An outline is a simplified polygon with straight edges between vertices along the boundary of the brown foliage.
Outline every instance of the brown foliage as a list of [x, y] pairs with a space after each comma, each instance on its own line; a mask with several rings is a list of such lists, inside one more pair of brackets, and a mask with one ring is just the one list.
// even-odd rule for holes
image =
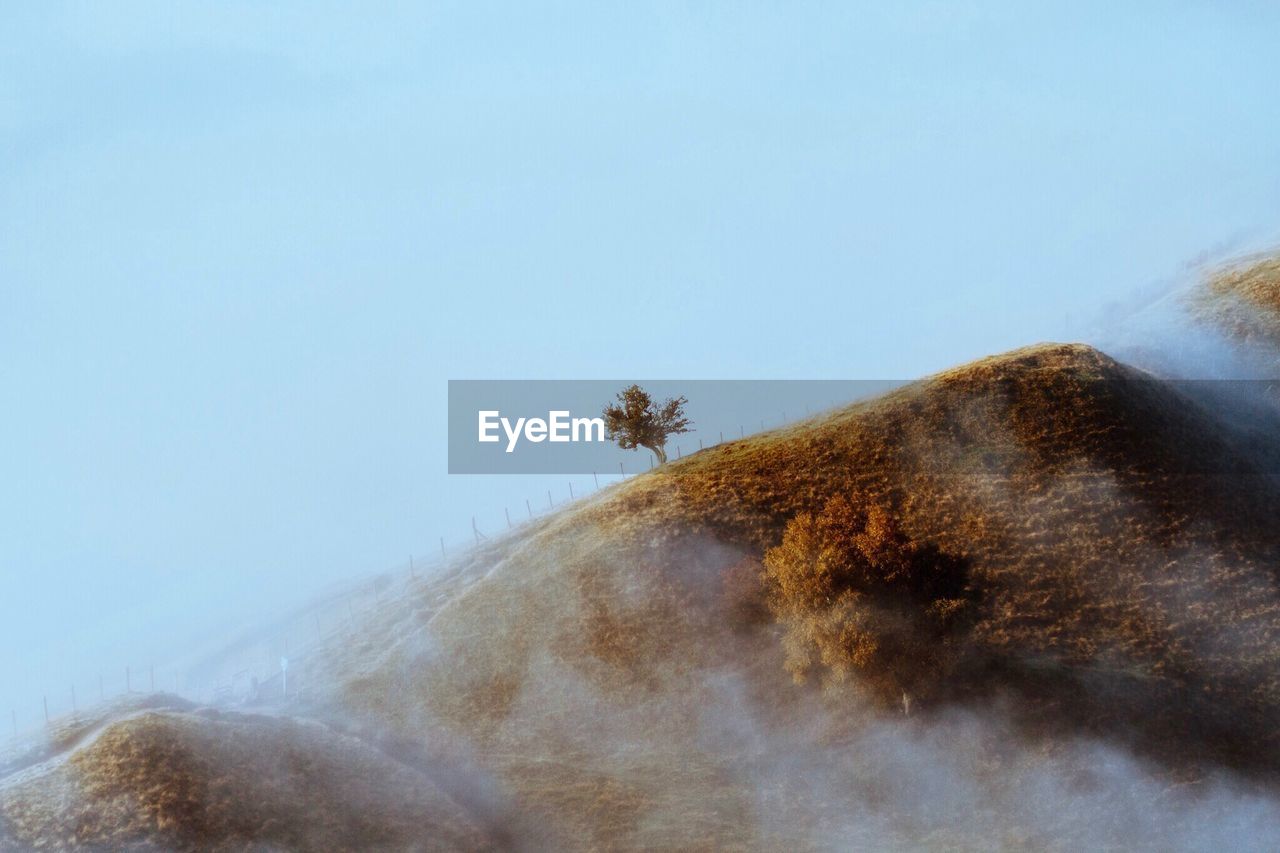
[[939, 678], [954, 664], [954, 640], [969, 609], [967, 564], [932, 547], [912, 543], [899, 530], [891, 515], [879, 505], [864, 506], [837, 495], [816, 515], [801, 512], [787, 525], [781, 543], [765, 552], [764, 565], [768, 605], [784, 629], [786, 665], [798, 682], [820, 669], [829, 683], [843, 681], [855, 674], [884, 698], [893, 699], [904, 689], [918, 695], [935, 691]]
[[690, 422], [682, 409], [688, 401], [684, 396], [668, 399], [661, 403], [657, 402], [640, 386], [634, 384], [617, 394], [617, 402], [605, 406], [602, 412], [608, 437], [624, 449], [646, 448], [652, 451], [660, 463], [666, 463], [665, 444], [669, 436], [689, 432]]

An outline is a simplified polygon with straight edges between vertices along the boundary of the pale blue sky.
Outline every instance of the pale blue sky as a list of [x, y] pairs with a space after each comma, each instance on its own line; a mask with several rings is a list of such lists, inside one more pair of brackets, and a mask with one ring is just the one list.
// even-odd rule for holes
[[1076, 333], [1069, 323], [1178, 270], [1189, 258], [1271, 232], [1280, 212], [1279, 18], [1273, 3], [1027, 4], [377, 4], [153, 3], [6, 5], [0, 16], [0, 709], [35, 720], [41, 693], [175, 649], [233, 613], [248, 618], [320, 584], [433, 551], [439, 534], [460, 541], [474, 512], [490, 524], [548, 482], [447, 477], [443, 410], [447, 378], [662, 377], [856, 378], [913, 376], [996, 350]]

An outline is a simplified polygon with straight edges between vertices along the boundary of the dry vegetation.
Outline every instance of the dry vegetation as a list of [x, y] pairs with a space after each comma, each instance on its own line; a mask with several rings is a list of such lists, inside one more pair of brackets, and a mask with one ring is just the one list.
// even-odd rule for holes
[[821, 421], [710, 450], [635, 484], [615, 500], [592, 511], [595, 522], [639, 537], [642, 531], [702, 530], [756, 552], [777, 543], [788, 520], [817, 511], [834, 497], [856, 494], [891, 512], [912, 542], [931, 544], [972, 564], [972, 587], [982, 600], [971, 638], [1006, 685], [1030, 679], [1029, 692], [1043, 697], [1051, 684], [1064, 688], [1054, 702], [1101, 728], [1112, 721], [1126, 730], [1161, 731], [1149, 739], [1156, 746], [1172, 730], [1209, 734], [1201, 748], [1238, 761], [1275, 760], [1275, 740], [1263, 723], [1280, 707], [1273, 671], [1280, 628], [1274, 590], [1276, 494], [1271, 483], [1234, 450], [1228, 434], [1203, 411], [1160, 384], [1084, 347], [1039, 347], [976, 363]]
[[[412, 738], [462, 737], [475, 744], [480, 762], [572, 847], [647, 847], [684, 831], [728, 846], [761, 843], [754, 793], [733, 778], [734, 750], [701, 736], [727, 682], [770, 737], [792, 724], [812, 695], [786, 678], [785, 628], [774, 628], [757, 584], [764, 554], [842, 497], [877, 512], [904, 553], [925, 553], [968, 572], [965, 593], [872, 592], [876, 615], [893, 614], [871, 628], [878, 654], [856, 658], [856, 685], [879, 684], [884, 698], [905, 687], [918, 697], [913, 713], [938, 714], [954, 703], [999, 701], [1032, 737], [1096, 736], [1135, 748], [1187, 779], [1224, 765], [1269, 778], [1278, 765], [1280, 603], [1275, 588], [1277, 495], [1219, 422], [1175, 391], [1084, 346], [1047, 345], [987, 359], [808, 423], [708, 449], [641, 477], [476, 555], [467, 582], [438, 607], [422, 605], [430, 591], [366, 631], [369, 654], [340, 655], [329, 707], [387, 723]], [[868, 718], [846, 716], [821, 738], [837, 743]], [[962, 598], [964, 618], [953, 624], [930, 616]], [[822, 700], [828, 709], [859, 700], [836, 690]], [[797, 800], [788, 807], [813, 818], [818, 805]], [[854, 519], [846, 529], [865, 537], [867, 521]]]
[[967, 563], [936, 548], [913, 543], [899, 531], [890, 514], [879, 505], [864, 505], [839, 495], [830, 499], [819, 514], [801, 513], [788, 523], [780, 544], [764, 553], [764, 584], [768, 604], [782, 628], [787, 668], [800, 684], [819, 666], [838, 683], [855, 676], [884, 702], [901, 696], [907, 708], [912, 698], [936, 694], [957, 664], [957, 641], [970, 620], [970, 592]]
[[34, 769], [21, 780], [7, 783], [0, 809], [11, 844], [46, 849], [242, 850], [247, 849], [332, 850], [382, 848], [426, 850], [475, 850], [497, 847], [495, 839], [431, 780], [353, 738], [335, 733], [318, 724], [258, 716], [154, 710], [141, 712], [105, 726], [64, 759]]
[[1247, 258], [1215, 271], [1193, 295], [1193, 307], [1202, 318], [1208, 319], [1234, 340], [1244, 344], [1259, 344], [1271, 350], [1280, 350], [1280, 255], [1262, 255]]
[[[1170, 388], [1083, 346], [1045, 345], [983, 360], [794, 427], [713, 447], [623, 484], [471, 553], [443, 578], [413, 583], [352, 635], [296, 662], [307, 713], [431, 762], [464, 756], [478, 787], [501, 791], [507, 836], [554, 849], [802, 849], [830, 847], [1078, 848], [1118, 843], [1134, 815], [1148, 815], [1156, 839], [1176, 798], [1165, 783], [1204, 780], [1226, 766], [1269, 786], [1280, 768], [1280, 630], [1278, 494], [1218, 420]], [[293, 807], [275, 783], [256, 787], [242, 817], [208, 762], [262, 779], [279, 770], [252, 764], [288, 752], [298, 736], [279, 732], [242, 754], [211, 733], [224, 723], [187, 716], [131, 723], [99, 746], [81, 747], [62, 770], [85, 802], [120, 804], [115, 825], [158, 827], [162, 813], [182, 839], [217, 829], [228, 840], [259, 834], [302, 849], [333, 849], [371, 828], [353, 810], [321, 783], [353, 761], [385, 761], [334, 750], [296, 785], [315, 790]], [[1161, 782], [1104, 787], [1090, 757], [1070, 746], [1083, 736], [1138, 750]], [[293, 817], [318, 810], [331, 814], [324, 841], [298, 835]], [[402, 827], [413, 803], [398, 799], [377, 823]], [[189, 776], [197, 780], [158, 797], [146, 780]], [[817, 671], [825, 684], [794, 685], [787, 669]], [[911, 718], [885, 705], [905, 690], [915, 699]], [[1047, 811], [1021, 800], [1025, 788], [1051, 792]], [[943, 785], [917, 803], [913, 784]], [[179, 763], [155, 743], [182, 743]], [[973, 724], [961, 708], [1004, 723]], [[12, 791], [0, 798], [11, 822], [16, 801]], [[1116, 806], [1114, 790], [1132, 791], [1128, 806]], [[1072, 814], [1066, 803], [1088, 803], [1089, 815]]]

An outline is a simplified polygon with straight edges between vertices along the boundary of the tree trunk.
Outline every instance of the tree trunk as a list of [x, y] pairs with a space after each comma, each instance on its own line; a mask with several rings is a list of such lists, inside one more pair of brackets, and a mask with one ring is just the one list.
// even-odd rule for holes
[[659, 465], [667, 463], [667, 457], [664, 446], [660, 445], [643, 445], [652, 451], [657, 459]]

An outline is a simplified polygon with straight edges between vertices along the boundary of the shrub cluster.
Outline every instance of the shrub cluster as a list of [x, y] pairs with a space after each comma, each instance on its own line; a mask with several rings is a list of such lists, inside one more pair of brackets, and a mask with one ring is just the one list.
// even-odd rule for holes
[[916, 698], [934, 692], [955, 661], [959, 634], [970, 613], [967, 563], [931, 545], [912, 543], [899, 529], [889, 512], [877, 505], [865, 506], [837, 495], [818, 514], [800, 513], [787, 524], [781, 543], [764, 554], [765, 601], [782, 628], [787, 668], [800, 683], [816, 670], [827, 683], [843, 682], [854, 674], [879, 697], [894, 702], [905, 692]]

